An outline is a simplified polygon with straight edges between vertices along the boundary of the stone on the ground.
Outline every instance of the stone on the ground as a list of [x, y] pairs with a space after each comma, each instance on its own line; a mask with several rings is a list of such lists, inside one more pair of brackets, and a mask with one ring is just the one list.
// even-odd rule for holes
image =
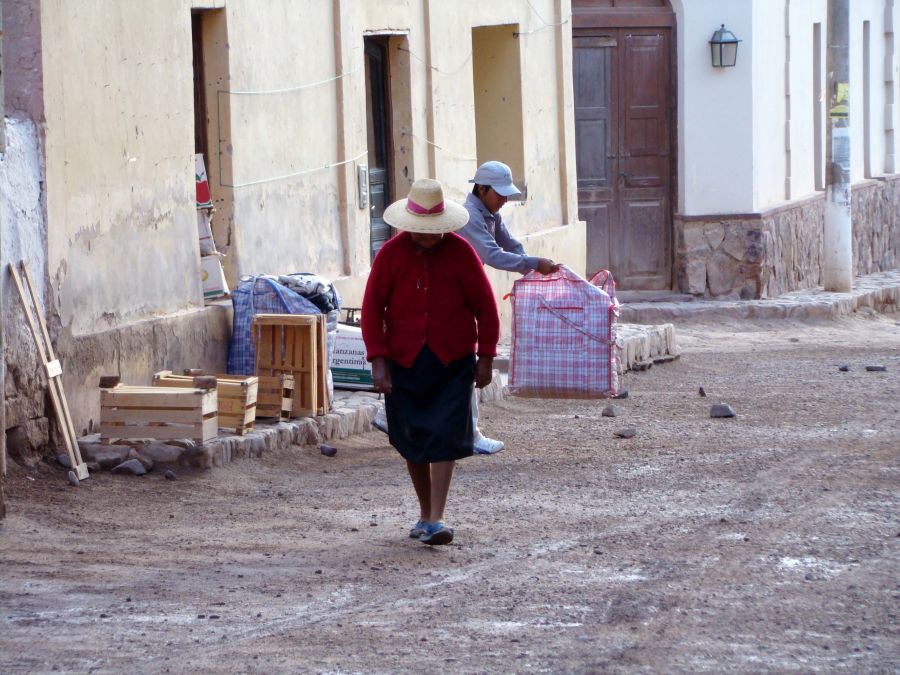
[[882, 365], [867, 365], [864, 369], [868, 372], [886, 372], [887, 370], [886, 366]]
[[134, 459], [138, 461], [143, 465], [144, 469], [148, 472], [152, 471], [154, 467], [154, 462], [150, 459], [143, 456], [136, 448], [132, 448], [127, 457], [129, 459]]
[[706, 397], [706, 393], [704, 387], [700, 386], [698, 390], [698, 393], [700, 397]]
[[152, 461], [156, 464], [177, 464], [185, 448], [175, 445], [156, 441], [145, 446], [140, 449], [140, 454], [144, 457]]
[[131, 448], [125, 445], [107, 445], [99, 443], [85, 443], [80, 445], [82, 457], [86, 461], [90, 461], [98, 463], [102, 469], [108, 470], [125, 461]]
[[612, 397], [615, 399], [626, 399], [629, 397], [629, 393], [628, 389], [623, 387], [619, 392], [619, 393]]
[[636, 428], [632, 427], [628, 427], [613, 432], [615, 436], [621, 438], [633, 438], [636, 434]]
[[601, 412], [601, 416], [608, 417], [616, 417], [622, 414], [622, 410], [618, 407], [612, 404], [607, 404]]
[[147, 473], [142, 463], [136, 459], [129, 459], [114, 467], [111, 471], [113, 474], [117, 474], [141, 476]]
[[730, 405], [726, 404], [715, 404], [711, 407], [710, 414], [710, 418], [732, 418], [736, 416], [736, 413]]
[[78, 486], [80, 482], [77, 475], [74, 470], [69, 470], [67, 474], [67, 478], [69, 483], [74, 487]]
[[170, 470], [172, 469], [167, 469], [164, 475], [166, 480], [173, 481], [177, 480], [177, 476], [174, 471]]
[[71, 469], [72, 465], [69, 457], [67, 453], [61, 453], [56, 456], [56, 460], [58, 464], [60, 464], [63, 468], [67, 469]]
[[840, 366], [839, 366], [838, 370], [841, 372], [849, 372], [850, 368], [850, 366], [845, 364]]
[[319, 447], [322, 454], [328, 457], [334, 457], [337, 453], [337, 449], [330, 445], [326, 444], [323, 444]]

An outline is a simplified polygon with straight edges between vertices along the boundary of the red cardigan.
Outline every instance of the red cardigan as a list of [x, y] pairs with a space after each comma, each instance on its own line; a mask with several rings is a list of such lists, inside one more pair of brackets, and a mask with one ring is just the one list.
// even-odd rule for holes
[[406, 368], [411, 366], [423, 345], [427, 345], [444, 364], [472, 353], [494, 357], [499, 336], [499, 317], [493, 292], [480, 260], [471, 245], [455, 233], [445, 234], [441, 242], [428, 251], [418, 249], [407, 232], [401, 232], [384, 244], [376, 256], [367, 283], [362, 307], [361, 326], [369, 362], [377, 357], [388, 357]]

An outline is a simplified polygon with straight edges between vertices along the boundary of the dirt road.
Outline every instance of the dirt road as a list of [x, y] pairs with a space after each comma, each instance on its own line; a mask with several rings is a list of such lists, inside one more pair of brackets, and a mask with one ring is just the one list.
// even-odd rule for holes
[[[340, 443], [333, 459], [311, 446], [165, 482], [159, 473], [138, 479], [99, 474], [74, 490], [57, 470], [12, 470], [8, 480], [8, 518], [0, 526], [0, 672], [410, 672], [722, 672], [799, 671], [888, 672], [900, 666], [900, 314], [821, 324], [782, 323], [678, 328], [682, 360], [626, 377], [630, 395], [615, 419], [599, 415], [606, 402], [509, 399], [482, 409], [484, 428], [508, 444], [498, 457], [465, 459], [459, 466], [447, 516], [458, 537], [449, 547], [428, 548], [405, 537], [418, 512], [399, 458], [378, 431]], [[731, 403], [736, 419], [709, 419], [711, 403]], [[633, 439], [615, 439], [612, 431], [630, 425], [638, 431]], [[864, 365], [887, 365], [887, 372], [865, 372]]]

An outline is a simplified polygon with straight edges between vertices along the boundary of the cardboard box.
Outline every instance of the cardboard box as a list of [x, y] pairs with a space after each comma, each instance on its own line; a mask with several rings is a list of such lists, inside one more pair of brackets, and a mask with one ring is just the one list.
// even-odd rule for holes
[[371, 390], [373, 386], [371, 364], [366, 359], [366, 352], [361, 333], [361, 329], [357, 327], [338, 324], [332, 361], [331, 370], [335, 388], [363, 390]]
[[203, 288], [204, 299], [210, 299], [224, 296], [229, 294], [229, 290], [222, 267], [219, 255], [201, 256], [201, 277]]

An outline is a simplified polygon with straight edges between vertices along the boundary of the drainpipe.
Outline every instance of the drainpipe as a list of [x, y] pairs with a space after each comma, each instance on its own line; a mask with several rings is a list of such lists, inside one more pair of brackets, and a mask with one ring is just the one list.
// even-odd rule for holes
[[826, 58], [826, 69], [828, 76], [828, 104], [829, 118], [826, 125], [826, 190], [825, 199], [823, 279], [825, 290], [833, 292], [850, 292], [852, 288], [852, 231], [851, 208], [849, 88], [849, 0], [828, 0], [828, 42]]

